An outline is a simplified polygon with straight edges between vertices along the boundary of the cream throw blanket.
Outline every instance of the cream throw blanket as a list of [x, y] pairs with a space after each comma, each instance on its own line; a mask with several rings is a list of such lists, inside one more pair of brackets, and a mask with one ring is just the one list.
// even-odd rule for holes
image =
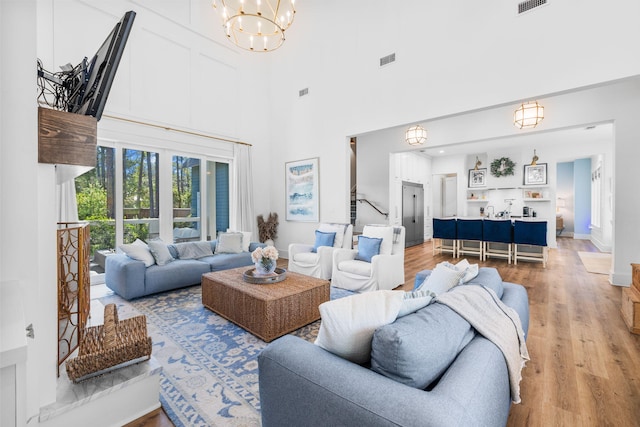
[[520, 383], [522, 376], [521, 371], [529, 357], [520, 318], [515, 310], [507, 306], [499, 299], [494, 291], [483, 286], [472, 285], [456, 286], [448, 292], [438, 295], [436, 301], [448, 306], [471, 324], [479, 333], [492, 342], [503, 352], [508, 368], [512, 402], [520, 404]]

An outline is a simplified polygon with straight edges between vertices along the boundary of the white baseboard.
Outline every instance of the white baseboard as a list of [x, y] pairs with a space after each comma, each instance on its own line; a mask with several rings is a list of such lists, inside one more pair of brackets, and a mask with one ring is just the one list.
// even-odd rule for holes
[[601, 252], [607, 253], [611, 253], [612, 249], [611, 245], [607, 245], [603, 243], [599, 240], [593, 236], [592, 235], [591, 241], [599, 250]]
[[610, 283], [613, 285], [623, 287], [629, 287], [631, 282], [632, 282], [632, 275], [627, 273], [623, 274], [618, 274], [614, 273], [610, 275]]
[[574, 239], [581, 240], [591, 240], [591, 235], [589, 234], [582, 234], [574, 233], [573, 236]]

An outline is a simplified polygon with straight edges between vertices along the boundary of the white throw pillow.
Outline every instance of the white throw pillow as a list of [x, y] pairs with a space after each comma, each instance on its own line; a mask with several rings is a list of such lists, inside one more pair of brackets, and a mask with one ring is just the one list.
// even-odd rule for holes
[[148, 245], [139, 239], [136, 239], [133, 243], [129, 244], [124, 244], [119, 247], [126, 255], [133, 259], [144, 262], [145, 267], [149, 267], [155, 263], [155, 260], [149, 249]]
[[228, 233], [220, 232], [218, 236], [215, 252], [216, 254], [225, 253], [241, 253], [243, 250], [242, 243], [243, 237], [242, 233], [232, 232], [234, 233]]
[[464, 275], [464, 271], [458, 271], [455, 269], [450, 268], [444, 265], [438, 264], [427, 278], [416, 290], [420, 291], [424, 290], [428, 290], [437, 295], [447, 291], [458, 284]]
[[380, 246], [380, 254], [384, 254], [387, 255], [392, 253], [393, 245], [393, 226], [384, 226], [366, 225], [363, 230], [363, 235], [367, 237], [382, 238], [383, 240]]
[[322, 232], [329, 233], [336, 232], [334, 240], [333, 247], [341, 248], [343, 246], [344, 238], [345, 231], [347, 226], [340, 224], [332, 224], [324, 223], [319, 225], [318, 230]]
[[319, 306], [322, 321], [315, 344], [330, 352], [355, 363], [364, 363], [370, 361], [371, 343], [375, 330], [379, 327], [393, 322], [397, 317], [404, 299], [404, 292], [387, 290], [379, 290], [350, 296], [326, 302]]
[[243, 251], [249, 251], [249, 247], [251, 242], [252, 236], [252, 232], [240, 231], [236, 231], [228, 229], [227, 228], [227, 232], [234, 233], [241, 233], [242, 235], [242, 247]]
[[169, 250], [166, 243], [159, 239], [155, 239], [148, 242], [148, 246], [151, 253], [154, 258], [157, 265], [161, 266], [165, 265], [174, 260], [174, 259]]

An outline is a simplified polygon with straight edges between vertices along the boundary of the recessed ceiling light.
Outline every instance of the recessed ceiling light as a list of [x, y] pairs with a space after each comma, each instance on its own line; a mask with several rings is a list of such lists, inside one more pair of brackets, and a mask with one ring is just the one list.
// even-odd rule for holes
[[444, 150], [440, 150], [439, 153], [442, 154], [446, 151]]

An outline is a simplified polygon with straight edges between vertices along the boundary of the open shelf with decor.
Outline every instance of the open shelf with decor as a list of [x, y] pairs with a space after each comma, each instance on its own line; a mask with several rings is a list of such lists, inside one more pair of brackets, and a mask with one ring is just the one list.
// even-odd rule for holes
[[472, 188], [468, 188], [467, 190], [467, 194], [466, 198], [468, 202], [480, 202], [478, 203], [488, 202], [488, 196], [487, 191], [486, 189]]
[[551, 200], [549, 196], [548, 186], [522, 186], [523, 191], [522, 193], [523, 201], [528, 202], [548, 202]]

